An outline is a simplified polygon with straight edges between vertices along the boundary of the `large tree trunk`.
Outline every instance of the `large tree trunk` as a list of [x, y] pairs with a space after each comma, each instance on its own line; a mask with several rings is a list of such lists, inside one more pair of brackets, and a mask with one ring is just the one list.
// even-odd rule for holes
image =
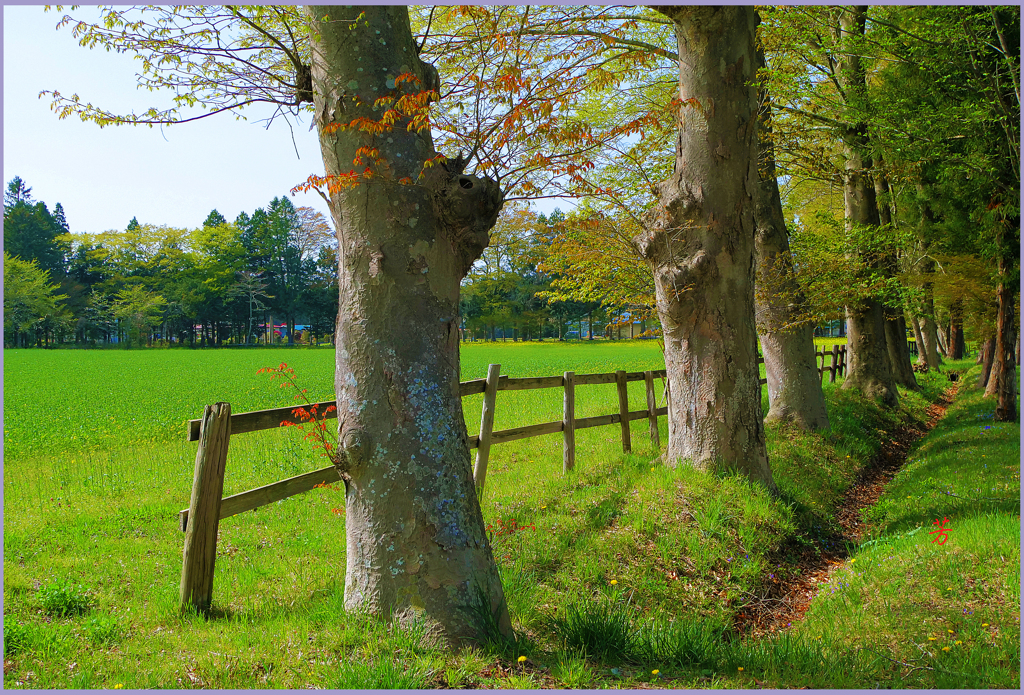
[[1017, 308], [1015, 301], [1014, 283], [1010, 283], [1011, 262], [1007, 259], [1008, 253], [1005, 249], [1001, 249], [999, 261], [999, 271], [1000, 281], [997, 287], [998, 306], [996, 332], [992, 368], [984, 396], [997, 396], [997, 402], [994, 420], [1002, 422], [1015, 422], [1018, 418], [1016, 399], [1016, 362], [1014, 353], [1015, 335], [1015, 320]]
[[[867, 397], [888, 406], [897, 406], [898, 394], [892, 374], [886, 342], [883, 305], [876, 297], [866, 297], [846, 308], [848, 327], [849, 369], [842, 388], [858, 390]], [[843, 179], [845, 218], [848, 231], [853, 232], [855, 227], [878, 228], [879, 220], [874, 186], [870, 177], [871, 161], [866, 123], [859, 123], [845, 130], [843, 143], [845, 160]], [[841, 83], [847, 92], [847, 99], [866, 97], [866, 74], [857, 52], [851, 50], [845, 53], [840, 62], [839, 71]], [[844, 44], [848, 44], [853, 38], [864, 35], [866, 18], [866, 6], [849, 7], [841, 16], [841, 36]], [[859, 252], [851, 248], [851, 255]]]
[[[484, 640], [491, 626], [508, 635], [512, 629], [474, 486], [465, 424], [459, 393], [458, 311], [460, 281], [484, 248], [503, 202], [496, 183], [434, 165], [417, 184], [424, 162], [436, 156], [429, 130], [409, 130], [404, 119], [384, 134], [376, 136], [358, 128], [337, 129], [360, 117], [376, 122], [382, 114], [372, 109], [375, 99], [436, 88], [437, 72], [418, 59], [405, 6], [306, 6], [312, 22], [312, 63], [316, 116], [325, 168], [329, 177], [348, 173], [360, 147], [375, 147], [384, 163], [369, 163], [373, 176], [331, 190], [330, 207], [338, 238], [340, 300], [336, 339], [336, 391], [339, 425], [339, 471], [346, 484], [347, 569], [345, 583], [345, 607], [425, 623], [431, 633], [454, 644]], [[395, 80], [408, 72], [416, 77], [420, 86]]]
[[917, 356], [916, 365], [927, 368], [927, 359], [925, 351], [923, 335], [917, 318], [911, 311], [910, 318], [910, 323], [914, 334], [917, 351]]
[[979, 375], [978, 386], [987, 389], [992, 369], [995, 351], [996, 338], [993, 335], [984, 342], [979, 352], [979, 361], [982, 365], [982, 369]]
[[923, 298], [918, 310], [918, 314], [923, 343], [921, 351], [924, 355], [928, 369], [939, 371], [942, 361], [938, 352], [938, 336], [934, 305], [933, 284], [929, 278], [935, 271], [935, 263], [929, 254], [928, 238], [933, 222], [933, 217], [924, 186], [919, 180], [916, 184], [920, 209], [920, 225], [918, 229], [918, 254], [922, 259], [918, 265], [918, 273], [926, 278], [922, 285]]
[[[794, 277], [792, 259], [776, 174], [770, 96], [761, 88], [759, 95], [758, 175], [759, 179], [754, 216], [755, 230], [755, 312], [758, 334], [764, 358], [769, 398], [768, 420], [792, 422], [805, 430], [828, 429], [829, 422], [819, 373], [817, 369], [812, 324], [802, 319], [801, 314], [805, 299]], [[758, 68], [764, 67], [764, 52], [757, 49]]]
[[949, 341], [948, 321], [941, 320], [938, 309], [936, 306], [936, 315], [935, 319], [937, 332], [938, 344], [937, 346], [941, 356], [946, 357], [950, 356]]
[[887, 350], [894, 379], [897, 384], [905, 388], [915, 390], [919, 389], [913, 369], [907, 337], [906, 325], [902, 310], [886, 305], [884, 309], [885, 321], [885, 334]]
[[[919, 389], [914, 373], [909, 351], [909, 346], [906, 335], [906, 326], [902, 307], [885, 304], [883, 308], [885, 340], [892, 373], [895, 383], [908, 389], [915, 390]], [[879, 155], [875, 160], [876, 169], [873, 179], [876, 197], [876, 203], [880, 224], [885, 227], [893, 227], [892, 203], [890, 190], [883, 160]], [[882, 261], [882, 266], [889, 277], [895, 277], [898, 271], [898, 259], [894, 250], [886, 253]]]
[[757, 188], [755, 58], [754, 42], [757, 19], [753, 7], [657, 7], [675, 21], [679, 53], [681, 120], [673, 175], [659, 186], [660, 204], [647, 229], [634, 240], [639, 253], [651, 266], [655, 280], [657, 308], [664, 332], [665, 356], [670, 392], [667, 461], [674, 466], [685, 460], [702, 469], [732, 468], [776, 491], [767, 458], [760, 398], [753, 297], [754, 195]]
[[965, 355], [965, 346], [963, 326], [963, 307], [964, 303], [962, 298], [958, 298], [951, 303], [950, 308], [950, 341], [951, 359], [963, 359]]

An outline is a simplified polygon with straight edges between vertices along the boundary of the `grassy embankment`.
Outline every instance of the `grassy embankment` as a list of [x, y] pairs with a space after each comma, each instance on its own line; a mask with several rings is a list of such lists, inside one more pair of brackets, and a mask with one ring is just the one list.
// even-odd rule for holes
[[[891, 428], [922, 415], [947, 382], [931, 376], [921, 394], [905, 394], [899, 414], [884, 413], [826, 384], [834, 429], [822, 436], [769, 427], [769, 450], [782, 499], [774, 502], [739, 479], [665, 468], [655, 460], [642, 422], [633, 423], [634, 454], [622, 456], [616, 426], [578, 432], [577, 472], [561, 476], [559, 436], [523, 440], [493, 448], [484, 513], [488, 524], [515, 519], [517, 532], [494, 541], [520, 643], [451, 655], [421, 645], [414, 634], [343, 612], [343, 493], [323, 489], [222, 522], [215, 594], [219, 618], [179, 616], [176, 603], [182, 539], [173, 517], [187, 503], [195, 445], [180, 443], [184, 420], [197, 416], [205, 402], [231, 400], [235, 412], [281, 405], [288, 399], [255, 376], [256, 368], [285, 360], [298, 370], [306, 387], [331, 383], [332, 352], [314, 351], [109, 353], [57, 352], [9, 352], [5, 359], [5, 472], [5, 687], [304, 687], [406, 687], [563, 685], [624, 687], [652, 679], [673, 686], [784, 684], [855, 688], [879, 681], [913, 687], [970, 684], [1016, 686], [1020, 646], [1012, 619], [1019, 610], [1017, 503], [980, 509], [924, 486], [941, 457], [967, 451], [922, 447], [911, 466], [925, 478], [900, 477], [877, 511], [883, 541], [862, 547], [850, 563], [788, 637], [744, 643], [724, 630], [749, 596], [788, 569], [766, 563], [779, 547], [832, 531], [836, 502]], [[481, 376], [488, 361], [514, 376], [658, 368], [661, 356], [650, 342], [591, 345], [470, 345], [463, 352], [463, 378]], [[1019, 460], [1017, 428], [1001, 425], [985, 431], [971, 419], [993, 407], [968, 393], [962, 409], [980, 450], [941, 481], [952, 494], [1019, 498], [1019, 477], [1011, 478]], [[288, 432], [270, 432], [237, 437], [228, 456], [227, 494], [322, 465]], [[558, 418], [560, 391], [499, 393], [497, 429]], [[611, 388], [579, 389], [579, 417], [615, 410]], [[906, 534], [941, 513], [950, 519], [950, 542], [932, 546], [926, 533]], [[921, 658], [903, 633], [927, 617], [929, 634], [918, 642], [934, 656]], [[465, 404], [471, 432], [478, 418], [478, 396]], [[949, 568], [972, 568], [960, 584], [950, 581]], [[630, 388], [631, 409], [643, 407], [642, 390]], [[959, 505], [921, 507], [930, 496]], [[59, 391], [45, 385], [55, 372], [63, 377]], [[939, 625], [955, 631], [947, 643]]]

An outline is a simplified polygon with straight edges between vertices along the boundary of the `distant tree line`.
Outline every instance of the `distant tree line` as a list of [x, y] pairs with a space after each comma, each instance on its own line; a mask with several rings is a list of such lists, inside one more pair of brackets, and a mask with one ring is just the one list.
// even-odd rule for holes
[[528, 206], [509, 204], [502, 212], [490, 236], [490, 243], [463, 282], [460, 300], [463, 340], [503, 340], [524, 341], [554, 339], [628, 338], [643, 333], [650, 336], [658, 323], [653, 311], [653, 297], [623, 297], [611, 283], [598, 283], [584, 294], [564, 291], [569, 279], [564, 275], [565, 239], [571, 232], [567, 218], [558, 207], [550, 215], [538, 214]]
[[130, 221], [123, 231], [72, 234], [60, 202], [50, 211], [45, 202], [33, 200], [29, 186], [18, 176], [7, 184], [4, 202], [4, 342], [7, 347], [51, 346], [69, 343], [88, 345], [119, 343], [127, 347], [160, 344], [199, 346], [251, 344], [273, 340], [273, 325], [285, 324], [288, 344], [293, 342], [296, 324], [307, 326], [310, 341], [332, 340], [338, 302], [336, 241], [330, 225], [319, 212], [307, 207], [295, 207], [287, 197], [274, 198], [267, 207], [240, 214], [231, 224], [214, 209], [197, 229], [185, 229]]
[[[310, 207], [295, 207], [287, 197], [274, 198], [267, 207], [239, 214], [230, 224], [215, 208], [197, 229], [185, 229], [130, 221], [123, 231], [72, 234], [60, 202], [50, 211], [45, 202], [35, 200], [25, 182], [17, 176], [7, 184], [4, 209], [4, 340], [7, 347], [120, 344], [126, 347], [161, 345], [214, 346], [264, 343], [273, 339], [270, 325], [286, 325], [286, 343], [293, 343], [296, 325], [305, 325], [311, 341], [332, 340], [338, 305], [336, 240], [327, 219]], [[628, 338], [658, 325], [648, 301], [591, 291], [584, 301], [557, 289], [566, 282], [555, 261], [565, 255], [566, 216], [558, 209], [546, 216], [523, 206], [509, 205], [492, 232], [491, 244], [464, 281], [460, 300], [462, 340], [514, 340]]]

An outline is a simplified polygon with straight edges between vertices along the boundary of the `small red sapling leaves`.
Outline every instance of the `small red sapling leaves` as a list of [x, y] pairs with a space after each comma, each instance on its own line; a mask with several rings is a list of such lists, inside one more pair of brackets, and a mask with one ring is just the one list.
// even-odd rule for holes
[[[281, 363], [278, 368], [266, 367], [257, 370], [258, 374], [269, 373], [272, 380], [283, 376], [284, 381], [278, 386], [282, 388], [289, 387], [293, 388], [298, 392], [295, 398], [305, 401], [307, 407], [299, 406], [292, 409], [292, 416], [301, 422], [289, 420], [281, 420], [280, 427], [295, 427], [304, 432], [304, 440], [312, 440], [314, 449], [321, 449], [324, 456], [330, 458], [333, 463], [337, 463], [336, 456], [336, 445], [328, 439], [328, 429], [326, 423], [328, 414], [336, 411], [336, 406], [332, 405], [327, 406], [322, 414], [318, 412], [320, 405], [311, 403], [306, 395], [307, 390], [299, 387], [295, 379], [295, 371], [287, 367], [287, 363]], [[307, 431], [302, 423], [308, 423], [313, 425], [312, 431]]]

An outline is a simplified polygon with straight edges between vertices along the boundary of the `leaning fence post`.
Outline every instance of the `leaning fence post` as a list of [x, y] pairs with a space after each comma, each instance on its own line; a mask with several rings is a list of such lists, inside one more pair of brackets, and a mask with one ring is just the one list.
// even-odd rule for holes
[[656, 450], [660, 448], [660, 440], [657, 417], [656, 395], [654, 390], [653, 375], [653, 371], [645, 371], [644, 375], [648, 410], [649, 427], [652, 444]]
[[575, 461], [575, 398], [574, 394], [575, 380], [575, 372], [568, 371], [563, 374], [564, 397], [563, 402], [563, 472], [567, 473], [573, 469]]
[[216, 546], [226, 458], [230, 435], [230, 404], [222, 402], [205, 406], [202, 419], [188, 519], [185, 535], [180, 593], [180, 604], [183, 609], [189, 605], [206, 612], [211, 607]]
[[830, 383], [835, 383], [836, 379], [839, 360], [839, 346], [834, 344], [831, 354]]
[[618, 394], [622, 444], [624, 453], [629, 453], [631, 450], [631, 443], [629, 422], [628, 397], [626, 373], [623, 369], [615, 371]]
[[489, 364], [485, 385], [477, 452], [474, 473], [474, 478], [478, 499], [482, 499], [493, 426], [496, 401], [496, 396], [500, 370], [500, 364]]

